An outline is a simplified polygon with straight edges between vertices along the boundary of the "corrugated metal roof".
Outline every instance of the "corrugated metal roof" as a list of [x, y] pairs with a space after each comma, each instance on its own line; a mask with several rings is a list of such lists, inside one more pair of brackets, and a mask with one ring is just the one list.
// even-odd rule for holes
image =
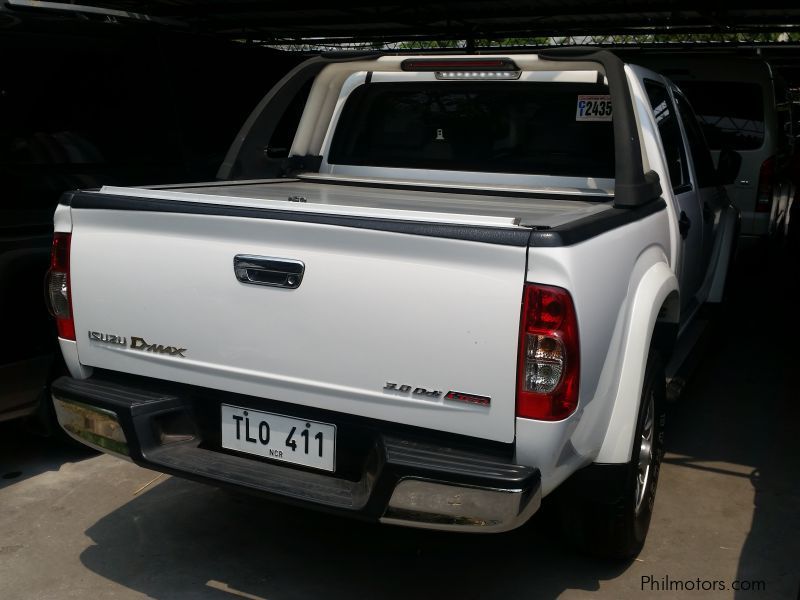
[[32, 7], [21, 6], [26, 0], [7, 0], [4, 7], [7, 16], [49, 12], [52, 18], [64, 18], [74, 14], [85, 20], [144, 21], [144, 15], [164, 23], [197, 32], [263, 41], [308, 41], [322, 37], [342, 40], [433, 39], [491, 39], [524, 36], [559, 36], [580, 34], [701, 32], [776, 31], [797, 29], [800, 25], [800, 4], [796, 1], [719, 1], [708, 3], [693, 1], [619, 0], [465, 0], [458, 2], [431, 2], [409, 1], [372, 2], [358, 0], [338, 4], [332, 0], [305, 0], [301, 3], [270, 0], [84, 0], [94, 8], [127, 12], [132, 15], [115, 13], [104, 15], [95, 11], [82, 11], [76, 6], [47, 7], [47, 2], [28, 2]]

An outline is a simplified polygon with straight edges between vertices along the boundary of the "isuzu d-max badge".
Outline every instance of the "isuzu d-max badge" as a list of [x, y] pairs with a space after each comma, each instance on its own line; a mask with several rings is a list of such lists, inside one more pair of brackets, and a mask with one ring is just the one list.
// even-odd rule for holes
[[133, 337], [132, 335], [131, 340], [130, 349], [148, 352], [152, 352], [162, 354], [167, 354], [173, 356], [185, 357], [184, 353], [187, 349], [174, 346], [165, 346], [158, 344], [151, 344], [141, 337]]
[[115, 344], [123, 346], [127, 345], [127, 338], [123, 336], [108, 334], [100, 332], [93, 331], [89, 331], [88, 336], [90, 340], [111, 344]]
[[[132, 336], [130, 339], [129, 349], [168, 355], [173, 356], [185, 357], [184, 353], [188, 349], [175, 346], [166, 346], [159, 344], [151, 344], [143, 338]], [[127, 337], [118, 335], [109, 334], [93, 331], [89, 331], [88, 336], [90, 340], [102, 343], [127, 347]]]

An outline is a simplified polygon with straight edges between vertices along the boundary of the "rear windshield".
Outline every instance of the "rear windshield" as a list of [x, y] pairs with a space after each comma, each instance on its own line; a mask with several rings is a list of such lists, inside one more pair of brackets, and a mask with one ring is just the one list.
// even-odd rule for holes
[[710, 149], [719, 150], [726, 147], [735, 150], [749, 150], [761, 148], [764, 138], [764, 114], [763, 99], [761, 87], [755, 84], [747, 84], [736, 82], [685, 81], [679, 83], [679, 87], [686, 95], [695, 111], [702, 126]]
[[599, 84], [534, 82], [427, 82], [422, 83], [370, 83], [357, 88], [350, 96], [342, 112], [328, 157], [328, 163], [350, 165], [607, 178], [614, 178], [614, 145], [611, 120], [577, 120], [578, 95], [608, 95], [607, 87]]

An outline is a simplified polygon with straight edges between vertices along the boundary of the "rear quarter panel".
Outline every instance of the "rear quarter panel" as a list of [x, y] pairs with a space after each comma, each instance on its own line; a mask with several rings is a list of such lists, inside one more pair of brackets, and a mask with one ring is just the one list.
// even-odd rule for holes
[[[661, 306], [643, 300], [643, 287], [652, 287], [654, 267], [662, 285], [672, 292], [678, 287], [669, 264], [669, 217], [666, 209], [655, 214], [572, 246], [547, 248], [530, 247], [527, 276], [527, 281], [563, 287], [572, 293], [578, 319], [581, 354], [581, 373], [578, 411], [565, 420], [553, 423], [517, 418], [517, 459], [520, 464], [536, 465], [542, 470], [543, 492], [547, 494], [577, 469], [591, 462], [626, 462], [629, 452], [627, 440], [621, 440], [621, 447], [601, 453], [613, 418], [621, 423], [632, 422], [638, 403], [651, 328]], [[645, 349], [626, 357], [627, 349], [637, 347]], [[625, 360], [630, 362], [625, 370]]]

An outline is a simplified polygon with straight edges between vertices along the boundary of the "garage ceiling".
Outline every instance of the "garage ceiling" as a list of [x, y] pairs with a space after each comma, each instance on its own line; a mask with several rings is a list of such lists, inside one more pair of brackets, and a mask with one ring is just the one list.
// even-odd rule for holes
[[373, 2], [358, 0], [342, 3], [331, 0], [306, 0], [295, 5], [285, 0], [96, 0], [88, 8], [75, 3], [40, 2], [29, 0], [5, 0], [0, 2], [6, 19], [75, 19], [87, 22], [139, 23], [149, 21], [194, 32], [269, 43], [314, 41], [323, 38], [340, 41], [381, 41], [423, 39], [494, 39], [516, 37], [654, 33], [755, 33], [767, 31], [800, 31], [800, 4], [796, 1], [719, 1], [705, 3], [696, 1], [616, 0], [597, 1], [587, 0], [463, 0], [459, 2], [431, 2], [407, 1]]

